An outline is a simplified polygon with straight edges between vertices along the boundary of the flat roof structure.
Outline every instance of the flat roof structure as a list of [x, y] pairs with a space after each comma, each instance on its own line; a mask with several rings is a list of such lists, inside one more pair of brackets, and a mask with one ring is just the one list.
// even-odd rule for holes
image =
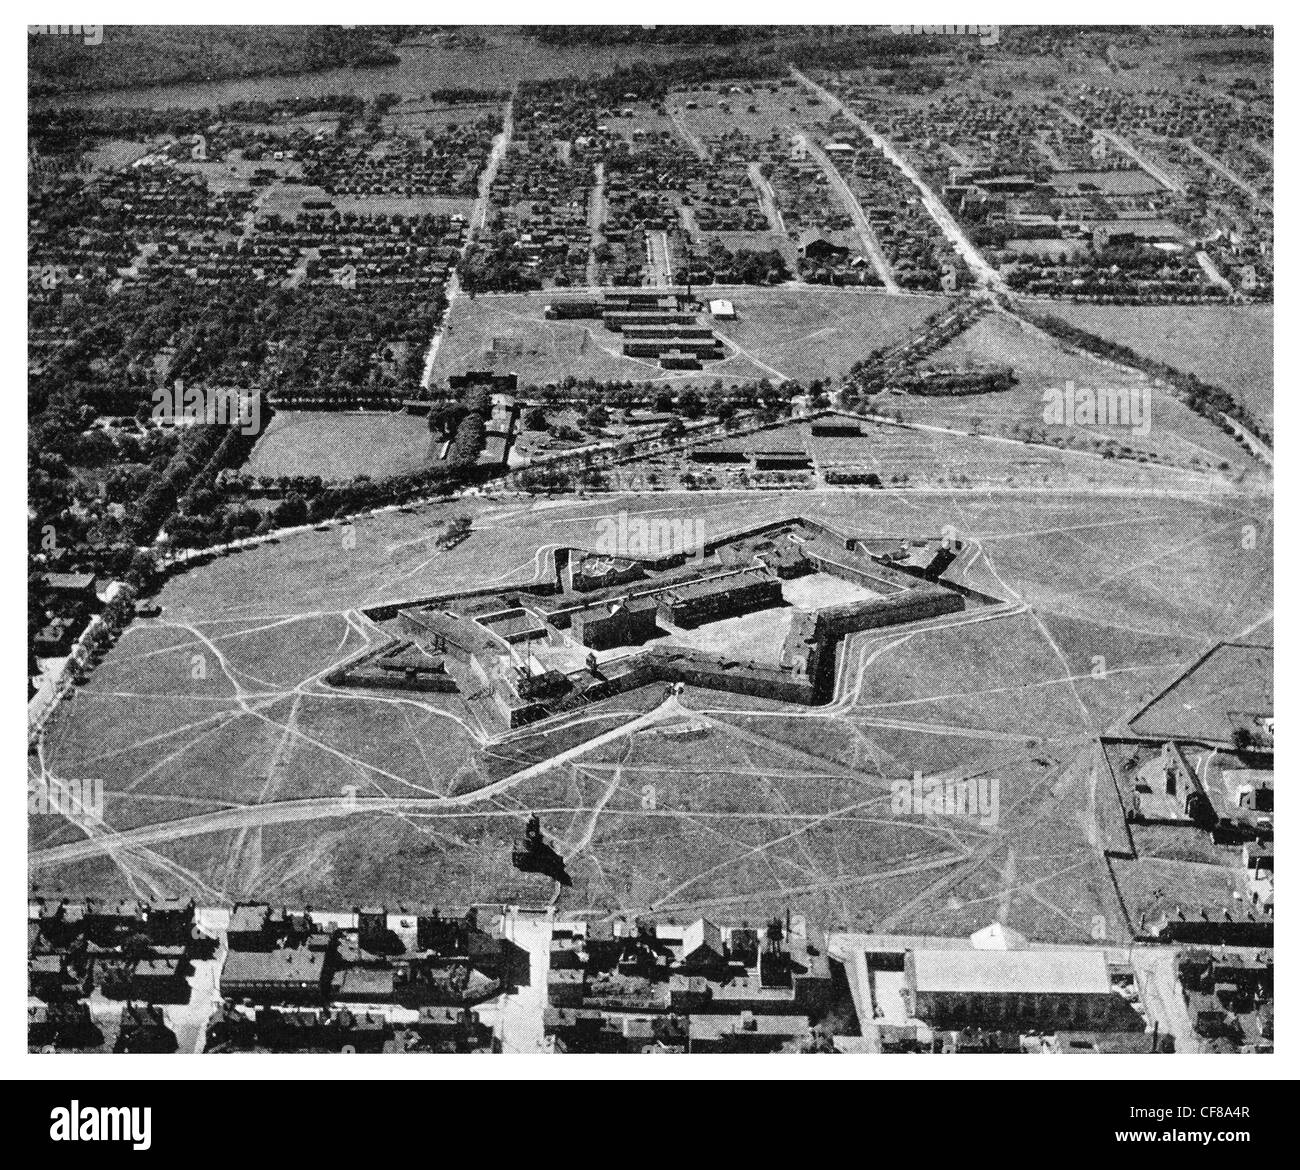
[[1092, 995], [1110, 995], [1111, 983], [1105, 955], [1098, 951], [1016, 950], [1010, 951], [989, 951], [959, 948], [951, 950], [926, 949], [907, 952], [907, 965], [917, 992], [993, 994], [1014, 993]]

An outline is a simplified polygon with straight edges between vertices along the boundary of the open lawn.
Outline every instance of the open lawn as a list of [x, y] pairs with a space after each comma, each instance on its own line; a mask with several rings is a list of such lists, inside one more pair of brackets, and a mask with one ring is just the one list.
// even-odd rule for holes
[[[1098, 443], [1093, 428], [1056, 428], [1072, 434], [1060, 437], [1037, 434], [1032, 442], [1006, 437], [996, 425], [959, 417], [919, 421], [929, 402], [965, 401], [965, 399], [918, 399], [917, 419], [906, 425], [863, 419], [859, 436], [813, 436], [809, 422], [795, 422], [755, 433], [700, 443], [695, 451], [754, 452], [788, 450], [807, 452], [820, 476], [875, 474], [882, 486], [969, 486], [1085, 488], [1156, 487], [1202, 491], [1247, 482], [1263, 482], [1260, 473], [1246, 469], [1188, 468], [1151, 460], [1135, 451], [1126, 458], [1104, 458], [1100, 450], [1072, 433], [1076, 429]], [[651, 472], [667, 483], [682, 465], [671, 455], [619, 465], [629, 482], [644, 482]], [[692, 475], [736, 476], [745, 465], [692, 462], [688, 466]], [[887, 393], [872, 403], [885, 414], [905, 413], [903, 400]]]
[[1081, 328], [1228, 390], [1271, 426], [1273, 417], [1274, 391], [1273, 337], [1274, 314], [1272, 305], [1214, 306], [1106, 306], [1062, 303], [1051, 306], [1049, 312]]
[[[810, 710], [692, 687], [668, 704], [654, 686], [492, 742], [460, 696], [334, 691], [320, 681], [327, 670], [384, 636], [358, 610], [376, 602], [534, 576], [538, 545], [594, 546], [604, 515], [680, 509], [684, 497], [458, 503], [359, 519], [356, 548], [341, 549], [337, 529], [300, 534], [192, 569], [163, 588], [161, 617], [136, 623], [50, 725], [29, 766], [34, 775], [104, 779], [106, 824], [86, 831], [32, 818], [33, 887], [43, 894], [189, 892], [211, 901], [256, 895], [290, 903], [448, 905], [474, 900], [547, 903], [555, 887], [509, 867], [509, 847], [530, 811], [538, 811], [576, 881], [556, 905], [574, 914], [718, 914], [757, 920], [792, 904], [820, 923], [862, 928], [972, 930], [997, 917], [1036, 937], [1084, 940], [1094, 915], [1123, 921], [1094, 842], [1106, 792], [1095, 776], [1095, 734], [1176, 677], [1213, 641], [1267, 628], [1272, 601], [1270, 528], [1259, 522], [1259, 560], [1243, 564], [1238, 544], [1246, 505], [1145, 497], [867, 492], [691, 496], [713, 535], [802, 511], [863, 537], [939, 532], [948, 523], [979, 550], [957, 579], [1011, 600], [1011, 608], [967, 610], [919, 627], [866, 631], [843, 644], [833, 704]], [[900, 815], [891, 809], [888, 781], [918, 771], [998, 780], [997, 823]], [[444, 554], [432, 545], [447, 516], [464, 511], [476, 524], [469, 541]]]
[[328, 481], [347, 480], [362, 474], [376, 479], [413, 471], [427, 464], [433, 455], [426, 419], [404, 413], [277, 411], [264, 434], [260, 437], [242, 471], [256, 476], [319, 476]]
[[715, 328], [736, 347], [804, 384], [816, 379], [833, 379], [847, 372], [850, 366], [874, 349], [886, 347], [904, 339], [943, 303], [940, 297], [892, 296], [882, 293], [802, 288], [764, 290], [760, 292], [737, 291], [732, 299], [738, 316], [733, 320], [715, 321]]
[[475, 368], [518, 373], [522, 385], [559, 381], [565, 377], [680, 383], [794, 378], [802, 381], [839, 376], [871, 350], [898, 342], [918, 326], [940, 304], [939, 298], [888, 295], [837, 290], [711, 286], [696, 290], [701, 298], [723, 297], [732, 300], [738, 317], [728, 321], [700, 316], [723, 337], [729, 356], [692, 372], [663, 371], [655, 361], [622, 356], [622, 335], [606, 330], [599, 320], [544, 320], [545, 305], [566, 295], [562, 290], [539, 294], [461, 297], [453, 304], [432, 375], [436, 385], [452, 374]]
[[[1232, 469], [1252, 467], [1250, 459], [1232, 438], [1168, 394], [1152, 389], [1144, 377], [1090, 357], [1066, 352], [1045, 333], [1007, 314], [989, 314], [930, 357], [926, 364], [933, 368], [1011, 366], [1017, 381], [1009, 390], [949, 397], [887, 394], [879, 401], [882, 409], [905, 418], [1003, 434], [1035, 435], [1083, 450], [1115, 446], [1178, 466], [1210, 471], [1226, 461]], [[1151, 402], [1148, 427], [1063, 425], [1044, 422], [1044, 393], [1050, 388], [1062, 390], [1071, 382], [1077, 391], [1115, 388], [1127, 392], [1135, 388]]]
[[[715, 138], [738, 130], [760, 144], [775, 136], [787, 147], [794, 125], [813, 130], [829, 118], [829, 110], [823, 105], [810, 105], [808, 94], [801, 88], [781, 87], [775, 79], [769, 81], [751, 81], [719, 82], [708, 89], [692, 88], [676, 89], [666, 99], [669, 110], [678, 117], [689, 132], [704, 138]], [[734, 87], [741, 92], [730, 92]]]
[[1220, 742], [1231, 742], [1233, 729], [1254, 716], [1271, 716], [1274, 708], [1273, 687], [1273, 649], [1271, 645], [1249, 644], [1230, 644], [1217, 647], [1147, 706], [1132, 720], [1130, 727], [1135, 734], [1165, 738], [1184, 737]]

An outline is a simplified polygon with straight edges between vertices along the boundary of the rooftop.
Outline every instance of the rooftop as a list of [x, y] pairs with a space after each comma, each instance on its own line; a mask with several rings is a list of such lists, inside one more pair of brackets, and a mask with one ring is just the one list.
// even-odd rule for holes
[[222, 983], [268, 983], [279, 982], [289, 984], [316, 982], [320, 980], [324, 957], [321, 952], [307, 948], [284, 948], [266, 952], [252, 952], [232, 951], [228, 953], [220, 978]]
[[908, 962], [918, 992], [937, 992], [1079, 994], [1108, 995], [1111, 991], [1111, 983], [1104, 955], [1100, 952], [1031, 950], [989, 951], [970, 949], [918, 950], [908, 952]]

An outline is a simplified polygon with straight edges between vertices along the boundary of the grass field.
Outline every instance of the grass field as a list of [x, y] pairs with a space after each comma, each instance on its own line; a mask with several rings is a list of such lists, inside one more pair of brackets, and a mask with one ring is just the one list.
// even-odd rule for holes
[[[736, 130], [761, 143], [776, 135], [787, 147], [795, 127], [810, 129], [820, 128], [830, 116], [826, 105], [811, 105], [804, 89], [780, 87], [775, 80], [770, 82], [720, 82], [707, 90], [692, 88], [674, 90], [667, 99], [669, 111], [677, 115], [688, 131], [706, 139], [719, 137]], [[752, 92], [730, 93], [733, 85]], [[729, 109], [723, 109], [719, 102], [725, 102]], [[696, 108], [685, 108], [693, 102]]]
[[1249, 305], [1226, 307], [1180, 306], [1104, 306], [1060, 303], [1047, 311], [1077, 326], [1227, 389], [1271, 426], [1274, 406], [1273, 306]]
[[242, 471], [257, 476], [320, 476], [327, 481], [346, 480], [362, 474], [377, 478], [410, 472], [426, 465], [431, 457], [431, 442], [426, 419], [402, 413], [377, 413], [277, 411], [264, 434], [260, 437]]
[[543, 315], [546, 304], [564, 297], [564, 293], [462, 297], [453, 304], [432, 374], [435, 384], [470, 368], [518, 372], [522, 384], [543, 384], [566, 377], [679, 383], [794, 378], [804, 381], [837, 376], [872, 349], [899, 341], [941, 303], [938, 298], [802, 289], [709, 286], [698, 290], [701, 297], [721, 296], [732, 300], [738, 316], [731, 322], [702, 317], [728, 342], [729, 356], [693, 372], [663, 371], [655, 361], [622, 356], [621, 335], [606, 330], [598, 321], [546, 321]]
[[757, 292], [737, 291], [734, 298], [736, 320], [715, 322], [718, 331], [740, 349], [790, 377], [804, 382], [837, 377], [875, 348], [884, 347], [903, 339], [942, 304], [942, 298], [799, 288]]
[[1044, 391], [1049, 388], [1063, 389], [1071, 382], [1077, 390], [1114, 388], [1126, 391], [1150, 386], [1146, 378], [1095, 359], [1063, 350], [1045, 333], [1007, 314], [989, 314], [930, 357], [927, 366], [946, 369], [1009, 364], [1018, 380], [1010, 390], [949, 397], [887, 394], [879, 401], [882, 409], [908, 419], [992, 433], [1025, 435], [1032, 432], [1050, 441], [1061, 441], [1079, 450], [1100, 449], [1110, 443], [1129, 448], [1131, 452], [1177, 466], [1211, 472], [1226, 462], [1231, 472], [1253, 469], [1252, 461], [1232, 438], [1165, 392], [1147, 390], [1150, 400], [1149, 434], [1124, 426], [1064, 426], [1044, 423]]
[[[1234, 484], [1265, 482], [1258, 470], [1230, 466], [1226, 471], [1202, 458], [1183, 469], [1169, 456], [1161, 462], [1135, 458], [1102, 458], [1099, 446], [1104, 437], [1092, 428], [1073, 428], [1068, 436], [1053, 443], [1050, 437], [1039, 432], [1032, 443], [1006, 438], [1013, 426], [972, 414], [944, 415], [950, 399], [907, 399], [885, 393], [872, 406], [890, 415], [915, 416], [908, 424], [863, 420], [860, 437], [812, 436], [810, 424], [796, 422], [749, 435], [731, 436], [701, 445], [697, 450], [754, 451], [777, 449], [806, 451], [820, 475], [849, 471], [875, 474], [883, 484], [919, 487], [1052, 487], [1062, 490], [1102, 490], [1139, 487], [1197, 491], [1224, 490]], [[632, 482], [644, 482], [651, 472], [667, 483], [682, 466], [672, 454], [620, 465], [619, 470]], [[691, 474], [735, 475], [735, 465], [689, 463]], [[1174, 443], [1156, 430], [1157, 446], [1172, 448]], [[931, 417], [924, 412], [931, 402], [940, 403]]]
[[1273, 649], [1271, 645], [1244, 644], [1219, 646], [1134, 718], [1130, 725], [1135, 734], [1168, 738], [1184, 736], [1230, 743], [1234, 727], [1241, 724], [1231, 716], [1271, 715], [1273, 708]]
[[[556, 905], [573, 914], [711, 914], [757, 921], [790, 905], [826, 926], [969, 931], [997, 917], [1036, 937], [1083, 940], [1095, 914], [1121, 919], [1096, 848], [1095, 735], [1185, 670], [1214, 640], [1264, 632], [1271, 609], [1271, 527], [1259, 516], [1258, 558], [1244, 562], [1239, 538], [1247, 503], [1055, 494], [954, 494], [765, 494], [467, 503], [361, 518], [355, 548], [341, 549], [338, 530], [304, 533], [193, 569], [163, 588], [161, 618], [136, 622], [72, 702], [58, 710], [29, 766], [34, 774], [103, 778], [108, 793], [102, 833], [143, 832], [56, 863], [40, 861], [40, 851], [86, 839], [85, 830], [32, 818], [33, 888], [42, 894], [188, 892], [216, 901], [255, 895], [289, 903], [450, 905], [472, 900], [547, 902], [554, 887], [509, 867], [509, 843], [536, 810], [576, 880]], [[714, 535], [797, 512], [823, 519], [864, 537], [938, 532], [947, 523], [980, 548], [961, 579], [1010, 599], [1012, 609], [951, 614], [930, 628], [866, 631], [843, 644], [834, 703], [813, 710], [689, 687], [671, 707], [652, 686], [503, 741], [489, 740], [460, 696], [333, 691], [319, 681], [330, 668], [381, 637], [360, 607], [491, 580], [524, 582], [535, 574], [537, 545], [594, 545], [602, 518], [620, 511], [681, 513], [695, 509]], [[917, 771], [998, 779], [998, 824], [896, 815], [887, 782]], [[462, 510], [475, 518], [471, 539], [447, 553], [432, 544], [447, 516]], [[316, 800], [308, 820], [283, 811], [291, 800]], [[360, 811], [339, 807], [354, 789]]]

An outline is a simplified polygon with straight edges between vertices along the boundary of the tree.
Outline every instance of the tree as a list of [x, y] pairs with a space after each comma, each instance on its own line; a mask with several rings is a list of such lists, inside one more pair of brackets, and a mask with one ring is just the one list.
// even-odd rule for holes
[[1242, 726], [1233, 728], [1232, 739], [1234, 749], [1239, 752], [1246, 753], [1252, 752], [1257, 745], [1257, 740], [1249, 728]]
[[308, 508], [306, 500], [300, 495], [291, 493], [275, 507], [272, 513], [275, 525], [280, 528], [300, 526], [308, 522]]
[[704, 404], [698, 393], [693, 389], [688, 388], [679, 397], [677, 404], [678, 411], [686, 418], [690, 420], [700, 419], [704, 412]]
[[541, 432], [546, 431], [549, 425], [544, 409], [538, 405], [525, 412], [524, 424], [527, 430]]
[[598, 430], [608, 426], [610, 420], [608, 412], [601, 404], [595, 404], [587, 411], [583, 418], [583, 425], [589, 430]]
[[445, 437], [453, 435], [466, 413], [466, 408], [460, 404], [448, 403], [431, 410], [428, 416], [428, 426], [431, 432], [438, 433]]
[[483, 418], [476, 412], [471, 412], [464, 417], [457, 428], [450, 455], [452, 468], [463, 470], [473, 466], [486, 446], [486, 428]]

